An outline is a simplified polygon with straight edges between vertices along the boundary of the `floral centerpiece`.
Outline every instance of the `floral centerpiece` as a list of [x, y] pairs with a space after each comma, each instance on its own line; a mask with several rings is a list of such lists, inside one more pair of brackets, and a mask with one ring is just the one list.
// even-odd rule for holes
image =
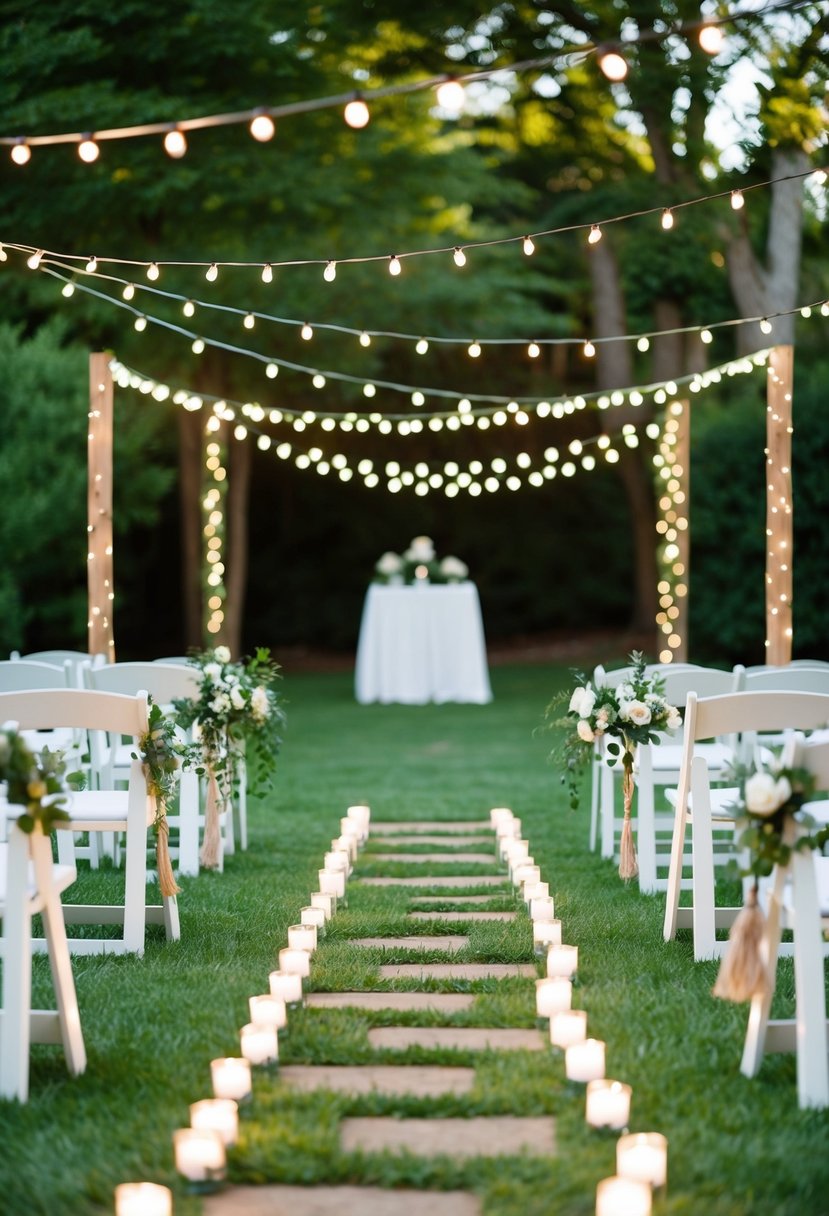
[[624, 819], [620, 851], [619, 875], [626, 880], [637, 876], [638, 866], [630, 821], [634, 784], [634, 761], [638, 743], [658, 742], [661, 733], [678, 729], [681, 725], [681, 712], [664, 698], [664, 683], [657, 674], [648, 674], [644, 658], [638, 651], [630, 654], [631, 672], [629, 678], [612, 687], [592, 684], [582, 673], [574, 672], [577, 686], [558, 695], [547, 709], [548, 718], [555, 714], [566, 701], [567, 709], [563, 717], [555, 717], [550, 726], [563, 732], [562, 743], [553, 751], [553, 758], [562, 765], [562, 781], [568, 784], [571, 806], [577, 809], [580, 799], [580, 779], [590, 763], [596, 747], [601, 745], [609, 766], [621, 764], [623, 775]]
[[738, 798], [731, 806], [740, 830], [736, 842], [743, 858], [739, 871], [741, 877], [754, 879], [747, 893], [745, 905], [733, 924], [729, 936], [729, 947], [723, 959], [713, 991], [716, 996], [737, 1002], [749, 1000], [757, 994], [765, 995], [774, 987], [761, 944], [764, 931], [764, 917], [758, 902], [759, 879], [770, 876], [775, 866], [787, 866], [794, 851], [820, 849], [829, 837], [829, 827], [816, 828], [815, 821], [802, 809], [815, 793], [815, 779], [808, 769], [787, 765], [772, 753], [770, 759], [757, 759], [750, 765], [735, 768], [729, 776], [738, 781]]
[[267, 648], [258, 648], [254, 656], [233, 663], [228, 647], [220, 646], [192, 656], [191, 663], [199, 669], [201, 677], [198, 700], [181, 699], [175, 702], [178, 721], [184, 727], [194, 726], [198, 739], [186, 752], [188, 761], [207, 777], [207, 801], [205, 815], [205, 831], [199, 860], [206, 868], [216, 868], [219, 863], [219, 811], [232, 797], [235, 762], [243, 745], [252, 761], [260, 789], [270, 786], [275, 769], [285, 717], [275, 688], [279, 669]]
[[468, 566], [457, 557], [447, 556], [438, 560], [432, 539], [427, 536], [419, 536], [412, 539], [409, 547], [401, 555], [389, 550], [375, 564], [375, 581], [380, 583], [409, 584], [420, 582], [451, 583], [463, 581], [468, 575]]
[[180, 889], [176, 884], [169, 855], [169, 824], [167, 818], [167, 807], [175, 792], [183, 748], [176, 737], [176, 724], [172, 717], [166, 716], [150, 697], [147, 732], [138, 739], [139, 757], [142, 762], [148, 793], [154, 801], [155, 811], [153, 824], [156, 840], [156, 859], [158, 878], [161, 893], [165, 898], [178, 894]]

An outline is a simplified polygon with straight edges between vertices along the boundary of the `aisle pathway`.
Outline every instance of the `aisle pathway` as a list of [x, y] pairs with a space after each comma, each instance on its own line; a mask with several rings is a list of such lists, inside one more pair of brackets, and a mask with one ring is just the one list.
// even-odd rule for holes
[[[382, 1054], [382, 1063], [336, 1064], [289, 1063], [279, 1067], [279, 1084], [300, 1092], [328, 1091], [356, 1100], [371, 1094], [393, 1095], [402, 1105], [387, 1115], [346, 1114], [339, 1122], [339, 1146], [344, 1153], [395, 1154], [459, 1159], [519, 1155], [555, 1156], [555, 1119], [494, 1114], [467, 1118], [406, 1116], [407, 1100], [471, 1094], [476, 1084], [476, 1068], [443, 1063], [388, 1063], [389, 1053], [413, 1053], [418, 1061], [428, 1052], [541, 1052], [548, 1048], [547, 1036], [537, 1028], [452, 1025], [455, 1015], [474, 1014], [481, 994], [450, 990], [480, 980], [518, 980], [527, 985], [526, 1007], [534, 1006], [532, 983], [539, 973], [532, 957], [530, 922], [518, 924], [513, 891], [494, 855], [495, 836], [488, 822], [372, 823], [372, 844], [361, 856], [349, 888], [349, 920], [360, 921], [362, 895], [386, 887], [393, 900], [394, 935], [338, 938], [335, 917], [312, 962], [311, 980], [325, 968], [326, 951], [349, 951], [354, 959], [375, 959], [376, 989], [346, 992], [310, 992], [302, 1019], [331, 1018], [340, 1010], [355, 1010], [384, 1024], [367, 1026], [367, 1047]], [[466, 1216], [481, 1216], [481, 1197], [467, 1191], [417, 1191], [354, 1186], [270, 1186], [232, 1187], [204, 1201], [205, 1216]], [[506, 933], [513, 935], [520, 926], [524, 961], [516, 963], [466, 960], [474, 932], [477, 954], [497, 953]], [[406, 991], [385, 990], [389, 981], [412, 988]], [[402, 955], [424, 955], [423, 961], [396, 961]], [[405, 1025], [386, 1024], [398, 1014], [408, 1019]], [[379, 868], [394, 871], [399, 866], [405, 875], [374, 873]], [[428, 1014], [428, 1024], [417, 1025], [418, 1013]], [[429, 852], [410, 852], [412, 846], [428, 846]], [[476, 873], [453, 874], [452, 866]]]

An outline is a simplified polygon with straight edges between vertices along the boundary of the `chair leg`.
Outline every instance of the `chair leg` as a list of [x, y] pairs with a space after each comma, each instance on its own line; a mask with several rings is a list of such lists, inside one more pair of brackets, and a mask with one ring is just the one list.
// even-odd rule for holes
[[687, 824], [687, 806], [678, 802], [676, 807], [668, 879], [665, 914], [663, 928], [663, 936], [666, 941], [673, 940], [676, 935]]
[[791, 860], [794, 904], [794, 964], [796, 997], [798, 1101], [801, 1108], [824, 1108], [829, 1106], [829, 1063], [827, 1059], [827, 1034], [821, 922], [816, 886], [814, 860], [810, 852], [795, 851]]
[[654, 790], [652, 781], [643, 781], [637, 791], [637, 846], [639, 870], [639, 891], [646, 894], [653, 894], [657, 891], [656, 872], [656, 842]]
[[186, 876], [197, 876], [199, 872], [199, 782], [197, 774], [193, 771], [183, 771], [180, 778], [179, 793], [179, 849], [178, 866], [180, 874]]
[[245, 757], [241, 756], [237, 764], [239, 799], [238, 807], [239, 813], [239, 835], [240, 849], [246, 852], [248, 845], [247, 816], [247, 774]]
[[28, 861], [28, 844], [26, 836], [15, 825], [9, 832], [7, 887], [7, 901], [4, 916], [3, 1001], [3, 1016], [0, 1037], [0, 1097], [26, 1102], [28, 1097], [30, 1042], [31, 978], [31, 919], [27, 887]]
[[740, 1067], [742, 1073], [748, 1077], [756, 1076], [762, 1062], [774, 988], [781, 935], [781, 915], [783, 894], [788, 868], [777, 866], [775, 870], [772, 886], [768, 894], [765, 936], [765, 944], [771, 981], [768, 993], [753, 997], [751, 1002], [743, 1054]]
[[176, 941], [180, 940], [180, 925], [178, 908], [176, 896], [162, 898], [163, 919], [165, 930], [165, 936], [167, 941]]
[[713, 848], [713, 833], [708, 792], [707, 768], [704, 761], [697, 757], [693, 760], [691, 782], [693, 802], [692, 831], [692, 862], [693, 936], [695, 961], [709, 960], [717, 956], [715, 925], [715, 902]]
[[607, 763], [602, 763], [600, 770], [601, 774], [599, 798], [600, 802], [601, 844], [601, 858], [612, 860], [615, 853], [615, 772]]
[[601, 760], [595, 749], [591, 758], [591, 812], [589, 836], [589, 848], [591, 852], [595, 852], [598, 841], [599, 799], [599, 788], [601, 777]]
[[51, 844], [48, 837], [36, 836], [31, 840], [38, 890], [45, 894], [41, 910], [55, 995], [62, 1042], [69, 1072], [73, 1075], [80, 1075], [86, 1069], [86, 1056], [61, 900], [51, 884]]

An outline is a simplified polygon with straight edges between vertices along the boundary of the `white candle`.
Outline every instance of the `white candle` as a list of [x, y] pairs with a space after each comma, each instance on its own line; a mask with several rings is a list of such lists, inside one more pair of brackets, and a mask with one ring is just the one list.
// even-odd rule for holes
[[356, 834], [342, 834], [331, 843], [335, 850], [347, 852], [350, 864], [356, 860], [358, 852], [358, 840]]
[[350, 869], [350, 863], [349, 856], [347, 851], [337, 849], [325, 853], [324, 862], [325, 869], [331, 871], [342, 871], [347, 874]]
[[628, 1126], [630, 1115], [631, 1087], [618, 1081], [607, 1079], [595, 1079], [588, 1082], [586, 1101], [586, 1121], [592, 1127], [620, 1130]]
[[573, 1044], [566, 1049], [565, 1056], [565, 1072], [568, 1080], [579, 1082], [588, 1082], [605, 1077], [605, 1042], [590, 1038], [580, 1043]]
[[310, 954], [317, 948], [317, 930], [315, 925], [299, 923], [288, 927], [288, 948], [306, 951]]
[[668, 1143], [665, 1136], [656, 1132], [630, 1134], [620, 1137], [616, 1147], [617, 1175], [647, 1183], [654, 1187], [661, 1187], [666, 1184], [667, 1174], [667, 1153]]
[[262, 1065], [278, 1061], [278, 1038], [276, 1029], [272, 1026], [249, 1023], [242, 1027], [240, 1032], [241, 1048], [242, 1055], [253, 1065]]
[[560, 1011], [571, 1008], [572, 994], [572, 984], [570, 980], [561, 978], [549, 979], [536, 980], [536, 1006], [537, 1016], [541, 1018], [549, 1018]]
[[238, 1104], [235, 1100], [214, 1098], [203, 1100], [190, 1105], [191, 1127], [201, 1130], [212, 1130], [218, 1133], [226, 1147], [234, 1145], [238, 1138]]
[[250, 1020], [254, 1025], [273, 1026], [277, 1031], [287, 1026], [287, 1008], [284, 1000], [271, 994], [254, 995], [249, 998]]
[[356, 824], [363, 843], [368, 838], [370, 827], [370, 808], [364, 804], [352, 805], [347, 810], [347, 818]]
[[547, 956], [547, 973], [549, 977], [558, 976], [571, 977], [576, 973], [578, 966], [578, 946], [554, 944], [549, 946]]
[[512, 868], [512, 880], [514, 885], [520, 888], [524, 882], [531, 881], [536, 884], [540, 879], [540, 867], [535, 864], [532, 858], [527, 858]]
[[612, 1177], [603, 1180], [598, 1184], [596, 1199], [596, 1216], [650, 1216], [652, 1209], [652, 1200], [651, 1189], [647, 1184], [627, 1178]]
[[269, 974], [269, 983], [271, 995], [282, 1000], [288, 1005], [302, 1003], [302, 977], [295, 973], [290, 973], [279, 970], [275, 970]]
[[549, 897], [549, 883], [540, 881], [534, 882], [525, 881], [523, 888], [522, 895], [528, 906], [534, 898], [545, 898]]
[[214, 1095], [218, 1098], [234, 1099], [238, 1102], [246, 1100], [252, 1092], [252, 1084], [250, 1063], [246, 1058], [219, 1058], [211, 1061], [211, 1076]]
[[561, 920], [553, 919], [549, 921], [533, 921], [533, 940], [535, 952], [541, 954], [546, 953], [551, 945], [560, 945], [562, 940], [562, 933]]
[[311, 906], [322, 910], [326, 920], [330, 919], [333, 915], [335, 910], [335, 897], [329, 893], [325, 893], [321, 891], [311, 893]]
[[578, 1010], [563, 1009], [553, 1014], [550, 1019], [550, 1040], [552, 1045], [564, 1050], [574, 1044], [584, 1042], [586, 1038], [587, 1020], [586, 1012]]
[[499, 856], [510, 864], [515, 861], [529, 856], [529, 842], [517, 836], [506, 836], [501, 838], [499, 845]]
[[115, 1189], [115, 1216], [172, 1216], [172, 1194], [168, 1187], [146, 1182], [120, 1183]]
[[510, 821], [514, 818], [513, 812], [510, 808], [502, 807], [495, 807], [490, 810], [490, 825], [497, 829], [499, 825], [504, 824]]
[[322, 907], [318, 907], [311, 905], [301, 908], [301, 923], [304, 925], [312, 925], [316, 927], [318, 935], [324, 931], [326, 919], [325, 911]]
[[175, 1131], [173, 1135], [176, 1171], [184, 1178], [191, 1182], [205, 1182], [217, 1180], [224, 1176], [226, 1163], [225, 1145], [216, 1131], [191, 1128], [183, 1128]]
[[342, 870], [333, 871], [326, 869], [318, 871], [320, 890], [324, 893], [337, 898], [343, 898], [345, 894], [345, 888], [346, 876]]
[[552, 897], [548, 896], [531, 900], [530, 906], [530, 917], [534, 921], [548, 922], [554, 920], [554, 901]]
[[294, 974], [306, 979], [310, 974], [310, 954], [304, 950], [288, 947], [280, 950], [278, 955], [279, 963], [279, 970]]

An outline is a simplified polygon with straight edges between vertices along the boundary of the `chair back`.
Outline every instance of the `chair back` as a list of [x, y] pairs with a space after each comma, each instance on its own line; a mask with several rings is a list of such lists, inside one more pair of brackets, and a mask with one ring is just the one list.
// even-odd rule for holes
[[706, 698], [739, 691], [743, 674], [741, 669], [725, 670], [704, 667], [680, 669], [671, 666], [661, 672], [664, 680], [665, 696], [669, 703], [681, 707], [685, 705], [689, 693], [694, 692], [698, 698]]
[[164, 664], [172, 664], [184, 666], [192, 666], [192, 659], [188, 656], [167, 656], [158, 658], [152, 661], [155, 663]]
[[158, 706], [170, 706], [174, 700], [184, 698], [197, 699], [199, 694], [200, 675], [196, 668], [171, 663], [151, 662], [125, 662], [94, 668], [87, 667], [83, 674], [88, 687], [107, 692], [134, 695], [141, 690], [146, 690]]
[[814, 659], [797, 659], [791, 661], [785, 665], [767, 665], [763, 664], [759, 665], [747, 666], [745, 669], [747, 673], [777, 671], [787, 671], [800, 668], [811, 669], [829, 669], [829, 661]]
[[111, 731], [134, 737], [144, 734], [148, 727], [148, 695], [143, 689], [133, 696], [87, 689], [60, 689], [53, 688], [8, 692], [0, 692], [0, 722], [16, 722], [20, 730], [47, 730], [59, 727], [66, 727], [96, 731]]
[[63, 663], [57, 664], [19, 659], [0, 660], [0, 692], [23, 691], [37, 689], [53, 689], [67, 687], [71, 681], [71, 667]]
[[746, 691], [771, 691], [815, 693], [829, 694], [829, 665], [821, 667], [789, 666], [745, 669], [743, 679], [743, 685]]

